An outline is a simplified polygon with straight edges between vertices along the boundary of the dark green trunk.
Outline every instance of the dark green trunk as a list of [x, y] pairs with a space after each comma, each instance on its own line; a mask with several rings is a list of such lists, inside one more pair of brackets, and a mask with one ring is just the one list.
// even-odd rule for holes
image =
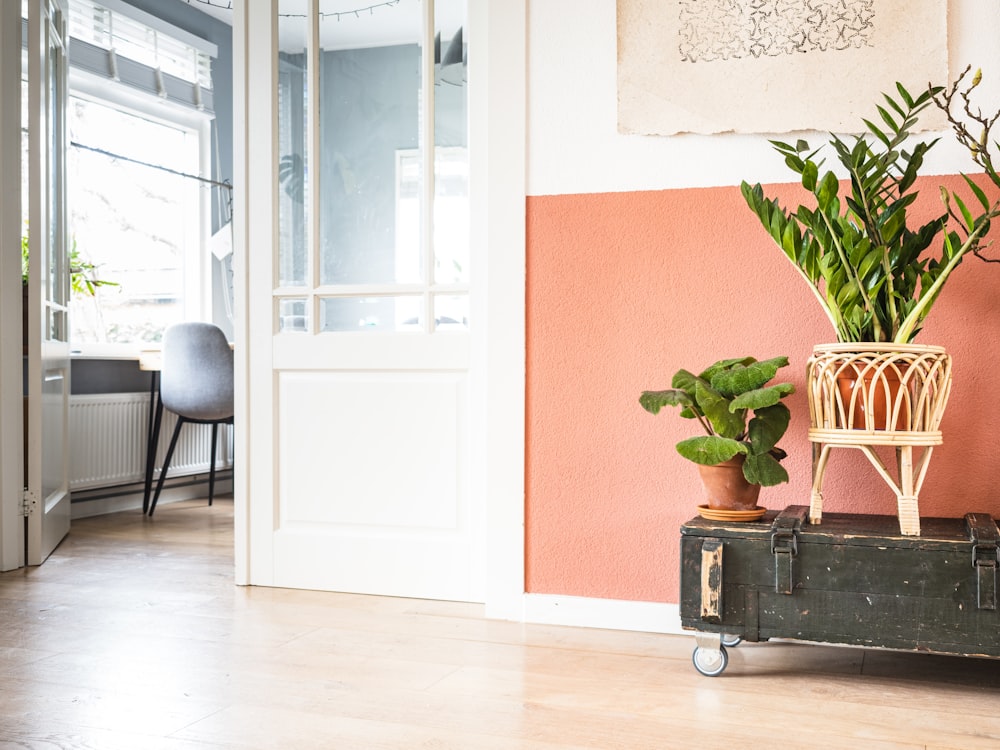
[[696, 518], [681, 526], [681, 620], [684, 628], [742, 636], [748, 642], [778, 638], [969, 655], [1000, 656], [1000, 614], [997, 609], [998, 527], [988, 514], [969, 514], [963, 519], [923, 518], [920, 537], [899, 535], [896, 517], [826, 513], [820, 526], [807, 523], [808, 507], [791, 506], [779, 514], [772, 510], [756, 523], [725, 523]]

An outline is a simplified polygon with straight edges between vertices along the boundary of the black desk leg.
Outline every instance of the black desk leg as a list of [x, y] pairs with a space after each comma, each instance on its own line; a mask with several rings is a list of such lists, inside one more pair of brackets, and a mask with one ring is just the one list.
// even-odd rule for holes
[[163, 408], [158, 389], [159, 377], [159, 371], [152, 371], [151, 376], [150, 399], [150, 407], [147, 428], [147, 444], [143, 503], [143, 514], [148, 513], [151, 492], [153, 475]]

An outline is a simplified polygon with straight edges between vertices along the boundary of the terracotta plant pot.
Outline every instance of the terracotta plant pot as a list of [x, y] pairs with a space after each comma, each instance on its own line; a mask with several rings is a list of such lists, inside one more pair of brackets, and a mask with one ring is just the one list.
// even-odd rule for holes
[[715, 465], [698, 465], [709, 509], [731, 511], [750, 511], [756, 509], [761, 485], [748, 483], [743, 473], [744, 455], [739, 455], [725, 462]]
[[848, 368], [837, 376], [837, 384], [841, 400], [848, 412], [849, 424], [839, 426], [845, 429], [880, 430], [890, 429], [904, 431], [909, 430], [910, 414], [910, 400], [905, 398], [896, 411], [895, 418], [890, 425], [890, 412], [895, 408], [900, 397], [901, 380], [899, 372], [892, 368], [888, 368], [876, 374], [872, 369], [859, 373]]
[[[944, 442], [940, 425], [951, 388], [951, 360], [943, 348], [929, 345], [860, 342], [816, 345], [807, 365], [806, 380], [810, 413], [809, 441], [813, 443], [813, 478], [809, 519], [815, 525], [822, 521], [823, 479], [832, 449], [848, 447], [860, 450], [895, 493], [901, 533], [908, 536], [920, 535], [918, 497], [933, 449]], [[893, 448], [895, 453], [894, 467], [876, 449], [881, 447]]]

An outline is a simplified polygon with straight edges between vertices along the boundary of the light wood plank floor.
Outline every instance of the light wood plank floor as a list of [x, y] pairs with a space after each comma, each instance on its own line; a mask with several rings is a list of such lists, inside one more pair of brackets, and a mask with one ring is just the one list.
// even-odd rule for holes
[[701, 677], [690, 664], [693, 638], [517, 624], [484, 620], [479, 606], [300, 591], [235, 587], [232, 582], [232, 501], [224, 498], [211, 508], [195, 501], [162, 506], [152, 521], [132, 512], [76, 521], [70, 536], [43, 567], [0, 575], [0, 748], [128, 750], [453, 748], [457, 750], [647, 749], [778, 746], [797, 748], [1000, 748], [1000, 662], [784, 643], [744, 644], [732, 650], [729, 669], [720, 678]]

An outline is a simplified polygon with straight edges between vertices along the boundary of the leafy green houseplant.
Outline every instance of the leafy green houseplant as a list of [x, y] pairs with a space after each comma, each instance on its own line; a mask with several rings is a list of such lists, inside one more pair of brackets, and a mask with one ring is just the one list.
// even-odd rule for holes
[[[743, 197], [775, 242], [809, 286], [830, 321], [840, 342], [890, 342], [907, 345], [917, 335], [949, 276], [988, 229], [988, 221], [976, 221], [959, 197], [942, 190], [946, 208], [929, 222], [910, 228], [908, 210], [919, 194], [914, 186], [925, 155], [937, 140], [906, 145], [921, 113], [943, 90], [933, 86], [915, 98], [897, 82], [898, 99], [884, 94], [886, 106], [877, 106], [880, 124], [864, 119], [867, 132], [848, 141], [832, 134], [829, 144], [849, 181], [849, 189], [842, 194], [840, 181], [832, 170], [823, 170], [824, 159], [803, 139], [792, 145], [775, 140], [771, 143], [790, 169], [800, 177], [802, 186], [813, 199], [791, 211], [765, 195], [760, 184], [741, 183]], [[961, 219], [961, 232], [947, 230], [950, 215]], [[967, 180], [978, 200], [987, 206], [982, 190]], [[937, 241], [941, 251], [933, 257], [925, 252]]]
[[[77, 249], [75, 237], [72, 242], [69, 259], [70, 263], [70, 287], [73, 294], [95, 296], [97, 289], [102, 286], [118, 286], [117, 282], [101, 279], [96, 276], [97, 266], [83, 258], [82, 253]], [[29, 238], [26, 232], [21, 238], [21, 254], [22, 286], [26, 286], [28, 282], [29, 266]]]
[[[933, 447], [942, 443], [941, 422], [951, 385], [951, 359], [942, 347], [912, 344], [950, 276], [968, 254], [979, 249], [997, 209], [971, 178], [964, 181], [984, 211], [977, 217], [959, 196], [941, 187], [942, 211], [925, 223], [911, 225], [909, 211], [918, 197], [916, 182], [925, 156], [937, 141], [910, 143], [921, 112], [944, 97], [954, 96], [954, 90], [930, 86], [916, 98], [897, 82], [896, 97], [886, 94], [874, 120], [864, 119], [865, 132], [848, 140], [832, 134], [829, 144], [846, 179], [846, 191], [834, 171], [824, 169], [820, 151], [801, 139], [795, 145], [771, 141], [812, 199], [790, 211], [764, 195], [762, 187], [742, 182], [742, 196], [775, 242], [809, 286], [835, 330], [838, 343], [816, 345], [807, 364], [806, 386], [810, 412], [809, 441], [820, 446], [814, 464], [809, 521], [821, 522], [824, 473], [832, 447], [859, 447], [896, 494], [901, 534], [920, 534], [918, 497]], [[896, 479], [873, 447], [892, 446], [896, 453]]]
[[683, 368], [674, 374], [670, 390], [644, 391], [639, 398], [642, 408], [657, 415], [664, 406], [681, 406], [680, 417], [696, 420], [705, 434], [681, 440], [676, 447], [681, 456], [703, 466], [714, 466], [742, 457], [742, 474], [750, 485], [769, 486], [789, 481], [787, 471], [778, 463], [787, 455], [777, 444], [789, 426], [790, 412], [781, 399], [795, 391], [791, 383], [769, 384], [780, 368], [789, 364], [786, 356], [761, 361], [748, 357], [720, 360], [696, 376]]

